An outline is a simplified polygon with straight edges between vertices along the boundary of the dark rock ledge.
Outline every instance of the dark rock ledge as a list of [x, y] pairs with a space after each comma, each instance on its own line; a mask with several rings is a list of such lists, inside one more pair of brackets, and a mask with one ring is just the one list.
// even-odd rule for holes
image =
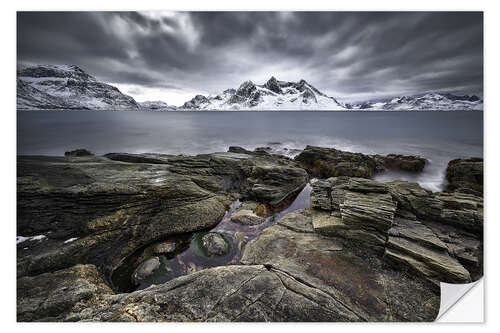
[[295, 158], [313, 177], [324, 178], [343, 176], [370, 178], [376, 173], [389, 169], [410, 172], [421, 172], [424, 168], [427, 161], [424, 158], [416, 156], [408, 156], [391, 154], [386, 156], [378, 155], [367, 155], [359, 153], [346, 152], [331, 148], [312, 146], [308, 146]]
[[[482, 277], [483, 200], [477, 187], [479, 177], [467, 178], [465, 170], [471, 163], [456, 169], [457, 162], [450, 163], [449, 192], [435, 193], [422, 189], [418, 184], [405, 182], [380, 183], [366, 178], [384, 168], [399, 168], [417, 172], [415, 158], [391, 156], [383, 163], [380, 157], [333, 151], [307, 147], [316, 154], [313, 159], [299, 157], [295, 160], [266, 153], [243, 151], [190, 156], [150, 154], [109, 154], [104, 157], [70, 155], [66, 157], [18, 157], [18, 236], [44, 235], [43, 240], [29, 240], [18, 244], [17, 276], [17, 313], [19, 321], [433, 321], [438, 312], [440, 300], [438, 282], [465, 283]], [[174, 279], [166, 283], [130, 293], [117, 294], [111, 282], [112, 272], [138, 249], [163, 243], [159, 252], [176, 250], [167, 237], [211, 228], [219, 222], [232, 201], [239, 198], [270, 211], [285, 204], [308, 182], [309, 161], [321, 160], [333, 165], [337, 176], [313, 182], [310, 207], [301, 212], [289, 213], [245, 246], [240, 265], [223, 266], [200, 271]], [[479, 170], [479, 162], [473, 159], [473, 170]]]

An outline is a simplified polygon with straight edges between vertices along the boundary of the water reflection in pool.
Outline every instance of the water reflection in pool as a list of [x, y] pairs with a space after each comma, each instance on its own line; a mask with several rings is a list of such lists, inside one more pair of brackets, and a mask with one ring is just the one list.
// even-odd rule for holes
[[[204, 269], [212, 267], [239, 264], [242, 254], [242, 250], [246, 244], [257, 237], [265, 229], [273, 225], [286, 214], [303, 210], [309, 206], [309, 198], [312, 187], [308, 183], [288, 207], [266, 218], [264, 222], [258, 225], [253, 226], [249, 225], [244, 225], [232, 222], [231, 217], [233, 213], [242, 203], [238, 201], [234, 202], [221, 221], [217, 226], [210, 230], [193, 233], [189, 240], [189, 246], [182, 252], [170, 258], [163, 255], [160, 256], [160, 267], [153, 272], [148, 278], [142, 281], [136, 289], [143, 289], [153, 284], [161, 284], [177, 277], [189, 274]], [[201, 247], [201, 239], [207, 232], [216, 232], [222, 235], [231, 247], [227, 255], [210, 257], [205, 254]]]

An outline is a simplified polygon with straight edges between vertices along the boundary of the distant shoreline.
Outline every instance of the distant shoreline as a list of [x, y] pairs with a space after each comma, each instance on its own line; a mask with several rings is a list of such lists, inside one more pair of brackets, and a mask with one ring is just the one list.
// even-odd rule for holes
[[484, 112], [484, 110], [461, 109], [457, 110], [252, 110], [248, 109], [242, 110], [197, 110], [189, 109], [167, 110], [138, 109], [137, 110], [129, 109], [122, 110], [101, 109], [16, 109], [16, 111], [27, 112], [49, 111], [54, 112], [79, 112], [83, 111], [100, 112], [149, 112], [153, 113], [164, 112], [183, 112], [204, 113], [209, 112], [213, 113], [228, 112], [312, 112], [316, 113], [319, 112], [362, 113], [385, 112], [391, 113], [398, 112], [407, 112], [411, 113], [420, 112]]

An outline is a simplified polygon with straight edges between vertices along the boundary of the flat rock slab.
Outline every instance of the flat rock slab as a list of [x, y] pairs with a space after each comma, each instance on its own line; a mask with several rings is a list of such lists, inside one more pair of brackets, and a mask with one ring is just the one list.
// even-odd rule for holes
[[208, 269], [175, 279], [164, 284], [131, 293], [108, 296], [97, 306], [80, 311], [71, 313], [65, 319], [75, 321], [234, 321], [357, 321], [362, 320], [345, 306], [323, 291], [300, 281], [286, 273], [265, 267], [261, 265], [243, 266], [235, 265]]
[[425, 279], [405, 274], [386, 265], [378, 256], [366, 249], [360, 250], [347, 247], [342, 239], [324, 236], [314, 233], [293, 230], [289, 227], [275, 225], [265, 230], [258, 238], [246, 245], [241, 263], [251, 265], [260, 264], [288, 275], [308, 286], [323, 292], [345, 306], [362, 321], [433, 321], [439, 310], [439, 295]]
[[94, 265], [78, 265], [73, 267], [51, 273], [46, 273], [33, 277], [24, 277], [17, 280], [17, 321], [61, 321], [65, 320], [66, 316], [73, 311], [80, 311], [95, 306], [106, 295], [112, 294], [111, 290], [104, 282]]

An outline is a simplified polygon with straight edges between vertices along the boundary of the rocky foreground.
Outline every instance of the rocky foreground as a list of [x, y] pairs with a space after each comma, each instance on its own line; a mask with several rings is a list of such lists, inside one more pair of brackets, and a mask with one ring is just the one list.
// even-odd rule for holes
[[[400, 181], [382, 183], [369, 179], [375, 174], [390, 169], [420, 173], [427, 162], [421, 157], [396, 155], [374, 156], [344, 152], [334, 149], [309, 146], [294, 159], [270, 154], [264, 148], [251, 151], [232, 146], [228, 152], [191, 156], [113, 153], [96, 157], [84, 150], [68, 152], [65, 157], [18, 156], [17, 221], [18, 244], [17, 251], [17, 321], [433, 321], [439, 312], [440, 296], [439, 282], [468, 283], [482, 277], [483, 202], [482, 193], [482, 159], [453, 160], [446, 172], [448, 184], [445, 192], [433, 193], [414, 183]], [[239, 263], [200, 270], [148, 288], [127, 293], [117, 284], [114, 276], [125, 267], [132, 273], [128, 280], [135, 282], [157, 270], [164, 255], [174, 255], [179, 251], [171, 237], [187, 237], [195, 231], [210, 230], [222, 220], [232, 203], [238, 199], [243, 203], [233, 214], [233, 222], [252, 226], [267, 222], [272, 214], [288, 206], [309, 182], [312, 187], [309, 208], [287, 214], [242, 247]], [[210, 231], [200, 240], [208, 255], [221, 256], [229, 250], [219, 234]], [[138, 259], [130, 260], [137, 252], [143, 253]]]

